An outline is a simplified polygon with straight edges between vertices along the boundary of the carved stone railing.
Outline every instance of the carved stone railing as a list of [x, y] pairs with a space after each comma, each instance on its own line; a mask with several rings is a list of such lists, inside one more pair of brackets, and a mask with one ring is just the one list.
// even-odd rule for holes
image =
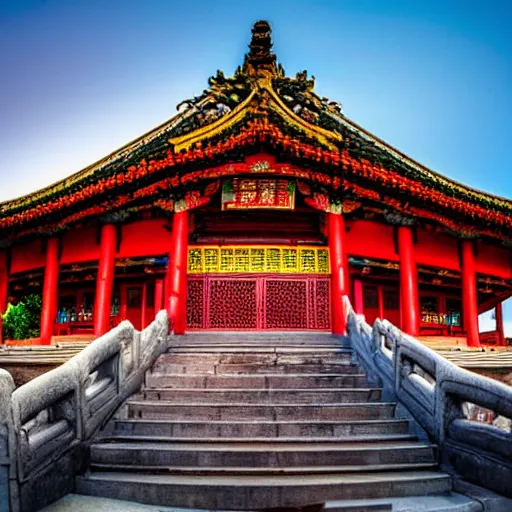
[[160, 354], [167, 350], [168, 321], [166, 311], [160, 311], [151, 325], [141, 333], [126, 321], [90, 344], [77, 355], [59, 367], [36, 378], [15, 390], [10, 373], [0, 369], [0, 511], [26, 512], [35, 511], [74, 490], [75, 474], [84, 470], [87, 464], [86, 457], [88, 442], [99, 429], [104, 426], [124, 401], [142, 385], [145, 373]]
[[[399, 410], [410, 416], [420, 427], [420, 434], [425, 433], [437, 444], [439, 462], [471, 482], [512, 498], [512, 435], [511, 431], [512, 405], [512, 388], [499, 382], [470, 372], [455, 365], [418, 341], [402, 332], [388, 321], [377, 319], [372, 327], [366, 323], [363, 316], [355, 314], [346, 296], [344, 308], [347, 314], [347, 332], [359, 362], [370, 376], [377, 377], [384, 390], [384, 397], [397, 402]], [[487, 422], [473, 421], [470, 412], [474, 406], [491, 413]]]

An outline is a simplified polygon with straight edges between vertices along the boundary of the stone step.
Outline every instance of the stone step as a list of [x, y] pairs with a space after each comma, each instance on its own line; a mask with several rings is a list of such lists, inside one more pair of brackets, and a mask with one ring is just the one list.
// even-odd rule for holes
[[296, 404], [292, 403], [284, 405], [255, 405], [241, 403], [237, 404], [219, 404], [191, 403], [185, 404], [166, 401], [128, 400], [128, 418], [154, 419], [235, 420], [272, 420], [276, 421], [297, 420], [338, 420], [389, 419], [393, 417], [395, 408], [395, 403], [372, 402], [362, 403], [346, 403], [315, 405]]
[[311, 374], [307, 375], [299, 374], [275, 375], [210, 375], [204, 376], [198, 375], [176, 374], [164, 375], [156, 373], [147, 373], [145, 383], [147, 388], [177, 388], [200, 389], [299, 389], [364, 387], [368, 384], [366, 376], [362, 373], [349, 375]]
[[267, 438], [315, 438], [317, 442], [319, 438], [329, 439], [336, 436], [341, 439], [368, 438], [391, 436], [407, 436], [409, 432], [409, 420], [393, 419], [387, 419], [356, 421], [249, 421], [244, 422], [235, 420], [231, 421], [152, 420], [142, 420], [136, 419], [128, 420], [120, 419], [114, 421], [113, 430], [116, 435], [151, 436], [189, 438], [246, 438], [250, 437]]
[[155, 365], [157, 368], [162, 365], [175, 364], [199, 366], [197, 365], [205, 366], [235, 364], [260, 365], [265, 366], [288, 365], [297, 365], [350, 364], [352, 357], [352, 351], [333, 351], [325, 353], [321, 353], [309, 351], [301, 353], [262, 353], [253, 351], [249, 352], [234, 352], [228, 353], [206, 352], [184, 353], [172, 350], [160, 356]]
[[[324, 505], [323, 511], [326, 512], [392, 512], [393, 508], [391, 503], [378, 503], [370, 503], [376, 500], [358, 500], [361, 502], [357, 504], [342, 504], [339, 502], [329, 502]], [[352, 502], [355, 500], [350, 500], [348, 501]]]
[[374, 388], [319, 389], [308, 390], [304, 389], [277, 390], [261, 389], [242, 390], [238, 389], [233, 390], [225, 389], [174, 389], [158, 388], [156, 389], [147, 389], [133, 396], [133, 400], [170, 401], [177, 403], [207, 403], [228, 404], [233, 403], [256, 404], [279, 404], [294, 403], [299, 404], [350, 403], [372, 402], [379, 401], [381, 397], [381, 390]]
[[216, 443], [200, 442], [177, 443], [173, 442], [131, 442], [112, 441], [93, 444], [90, 449], [90, 459], [93, 466], [102, 465], [112, 471], [129, 468], [142, 471], [147, 467], [153, 472], [176, 467], [194, 469], [209, 468], [210, 474], [221, 468], [246, 468], [250, 470], [256, 468], [265, 471], [293, 468], [303, 473], [305, 467], [314, 472], [314, 467], [321, 467], [322, 472], [350, 471], [349, 466], [359, 466], [360, 471], [383, 470], [382, 466], [389, 466], [385, 469], [396, 469], [392, 465], [401, 465], [400, 469], [411, 464], [435, 465], [433, 445], [417, 442], [389, 441], [369, 443], [324, 443], [318, 446], [312, 443], [240, 442], [235, 443], [223, 442]]
[[330, 332], [292, 331], [294, 332], [285, 331], [280, 332], [276, 331], [256, 332], [244, 331], [229, 332], [223, 331], [210, 331], [208, 332], [190, 332], [185, 335], [175, 336], [170, 335], [169, 339], [172, 345], [186, 343], [221, 343], [234, 344], [238, 343], [242, 344], [249, 343], [261, 344], [268, 343], [274, 345], [281, 343], [291, 343], [295, 344], [299, 343], [310, 344], [324, 343], [349, 344], [350, 342], [348, 338], [343, 336], [333, 336]]
[[256, 374], [263, 375], [304, 374], [336, 374], [341, 375], [358, 374], [362, 373], [360, 367], [347, 361], [346, 363], [305, 364], [281, 364], [277, 365], [249, 364], [218, 364], [212, 365], [206, 362], [201, 362], [199, 358], [195, 363], [185, 364], [178, 364], [170, 363], [164, 364], [158, 359], [152, 370], [153, 374], [167, 375], [172, 374], [213, 375], [252, 375]]
[[511, 507], [505, 508], [493, 505], [485, 504], [485, 499], [473, 499], [464, 495], [452, 492], [448, 494], [425, 496], [418, 496], [396, 497], [365, 500], [336, 500], [325, 502], [323, 511], [328, 512], [379, 512], [383, 511], [404, 512], [481, 512], [485, 510], [503, 510], [503, 512]]
[[146, 442], [179, 443], [195, 443], [199, 442], [216, 443], [241, 443], [245, 442], [258, 443], [265, 443], [271, 441], [285, 444], [309, 442], [314, 443], [330, 443], [334, 442], [339, 443], [357, 442], [376, 443], [385, 441], [392, 442], [413, 442], [418, 441], [418, 436], [408, 434], [396, 435], [350, 436], [345, 438], [327, 437], [276, 437], [272, 438], [266, 437], [188, 437], [176, 437], [132, 435], [127, 435], [117, 432], [111, 432], [110, 434], [96, 439], [97, 442]]
[[214, 344], [192, 345], [174, 345], [169, 348], [166, 354], [207, 354], [211, 355], [220, 354], [294, 354], [298, 355], [305, 354], [309, 354], [328, 355], [340, 353], [351, 353], [352, 349], [348, 346], [330, 345], [317, 345], [313, 347], [305, 345], [294, 345], [290, 344], [278, 346], [272, 345], [265, 346], [259, 345], [248, 345], [244, 343], [243, 344], [221, 345]]
[[245, 352], [272, 353], [309, 352], [318, 351], [333, 352], [343, 350], [353, 350], [350, 344], [328, 343], [318, 343], [312, 344], [297, 342], [299, 343], [275, 343], [271, 342], [265, 343], [257, 342], [255, 343], [242, 341], [237, 343], [170, 343], [168, 352], [174, 351], [187, 352], [234, 352], [238, 353]]
[[126, 472], [103, 472], [91, 471], [86, 476], [78, 477], [76, 483], [76, 491], [80, 494], [130, 500], [147, 504], [206, 509], [255, 510], [282, 507], [302, 507], [332, 500], [351, 499], [370, 499], [400, 496], [419, 496], [449, 493], [451, 489], [451, 478], [445, 474], [433, 471], [404, 471], [338, 474], [303, 475], [299, 478], [295, 475], [273, 475], [264, 476], [254, 475], [196, 476], [184, 475], [142, 474]]
[[294, 475], [299, 478], [305, 475], [319, 475], [326, 474], [331, 475], [349, 473], [366, 473], [388, 471], [409, 471], [436, 470], [436, 464], [427, 462], [423, 463], [413, 463], [393, 464], [320, 466], [264, 467], [265, 466], [249, 467], [239, 465], [227, 466], [204, 466], [160, 465], [154, 466], [146, 464], [141, 465], [135, 464], [101, 463], [90, 461], [89, 470], [97, 472], [119, 472], [156, 475], [163, 474], [168, 475], [217, 476], [247, 476]]
[[[456, 493], [435, 496], [413, 496], [394, 498], [390, 498], [328, 501], [327, 503], [308, 507], [287, 507], [286, 512], [319, 512], [323, 510], [327, 512], [411, 512], [419, 510], [421, 505], [421, 512], [475, 512], [483, 510], [483, 505], [472, 499]], [[56, 503], [46, 508], [41, 512], [170, 512], [207, 512], [202, 509], [186, 509], [173, 507], [146, 505], [139, 503], [75, 494], [69, 494]], [[257, 512], [253, 510], [244, 512]], [[279, 512], [285, 512], [281, 508]]]

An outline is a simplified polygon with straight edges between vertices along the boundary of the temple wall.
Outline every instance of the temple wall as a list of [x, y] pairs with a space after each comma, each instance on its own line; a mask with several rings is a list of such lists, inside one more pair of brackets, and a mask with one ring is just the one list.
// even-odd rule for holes
[[417, 242], [414, 247], [415, 250], [416, 262], [421, 265], [437, 267], [452, 270], [460, 271], [460, 265], [457, 240], [455, 238], [443, 233], [428, 232], [422, 229], [417, 229]]
[[510, 249], [498, 247], [484, 242], [478, 242], [477, 248], [476, 265], [476, 271], [479, 273], [491, 275], [507, 279], [512, 279], [512, 261]]
[[44, 267], [45, 263], [45, 255], [42, 248], [42, 242], [39, 238], [30, 242], [12, 247], [11, 258], [11, 264], [10, 273], [12, 274], [26, 271], [38, 268]]
[[98, 227], [88, 227], [90, 228], [79, 229], [70, 231], [65, 234], [62, 241], [62, 253], [60, 263], [63, 264], [69, 264], [79, 262], [99, 260], [100, 248], [98, 237]]
[[116, 255], [117, 258], [162, 255], [169, 251], [172, 243], [172, 233], [165, 228], [167, 224], [165, 219], [151, 219], [138, 221], [126, 224], [122, 226], [122, 231], [120, 248]]
[[374, 258], [395, 261], [399, 260], [398, 254], [395, 251], [393, 232], [392, 226], [364, 220], [356, 220], [345, 223], [350, 230], [346, 233], [347, 247], [347, 253], [351, 256]]
[[[165, 228], [166, 222], [164, 218], [138, 221], [123, 225], [121, 229], [121, 241], [119, 250], [116, 254], [117, 258], [163, 255], [169, 251], [172, 241], [172, 233]], [[63, 237], [60, 264], [68, 264], [98, 260], [100, 255], [100, 246], [98, 236], [98, 228], [94, 226], [69, 231]], [[44, 267], [45, 263], [45, 255], [41, 238], [30, 242], [12, 247], [10, 273], [14, 274]]]
[[[131, 222], [121, 226], [121, 239], [117, 258], [152, 256], [162, 255], [168, 252], [172, 242], [172, 236], [166, 220], [161, 218]], [[351, 256], [365, 258], [374, 258], [398, 262], [400, 257], [395, 250], [395, 246], [392, 226], [366, 220], [347, 221], [348, 232], [346, 233], [347, 253]], [[446, 234], [426, 231], [418, 228], [415, 249], [417, 264], [460, 271], [458, 244], [456, 239]], [[61, 264], [98, 260], [100, 252], [97, 227], [90, 227], [70, 231], [63, 236], [62, 247]], [[479, 241], [476, 259], [477, 272], [506, 279], [512, 279], [511, 255], [509, 250]], [[41, 239], [12, 247], [11, 274], [28, 271], [44, 267], [45, 257]], [[251, 234], [248, 225], [244, 233]], [[255, 236], [259, 236], [260, 230], [256, 230]]]

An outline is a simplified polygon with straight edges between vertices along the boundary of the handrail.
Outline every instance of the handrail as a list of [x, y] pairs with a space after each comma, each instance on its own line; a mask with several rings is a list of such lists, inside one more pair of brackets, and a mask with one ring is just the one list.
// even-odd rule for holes
[[[0, 493], [0, 510], [10, 510], [14, 512], [30, 512], [41, 508], [73, 490], [75, 475], [86, 467], [86, 447], [95, 433], [105, 425], [127, 398], [140, 388], [144, 381], [145, 374], [159, 355], [168, 349], [168, 320], [166, 311], [160, 311], [150, 326], [141, 332], [135, 330], [131, 323], [126, 321], [91, 343], [79, 353], [61, 366], [37, 377], [15, 390], [10, 374], [0, 369], [0, 472], [3, 466], [8, 466], [9, 481], [1, 480], [6, 472], [0, 474], [0, 482], [9, 492]], [[1, 503], [4, 496], [9, 496], [9, 503]]]
[[[421, 428], [438, 446], [439, 462], [452, 468], [465, 479], [512, 498], [512, 434], [511, 430], [512, 408], [512, 388], [492, 379], [470, 372], [455, 365], [417, 340], [401, 331], [388, 321], [377, 319], [372, 326], [366, 323], [364, 316], [355, 313], [346, 295], [343, 299], [347, 321], [347, 333], [357, 357], [369, 376], [378, 378], [388, 396], [397, 402], [398, 406], [410, 415]], [[467, 413], [475, 406], [493, 413], [494, 423], [475, 422]]]

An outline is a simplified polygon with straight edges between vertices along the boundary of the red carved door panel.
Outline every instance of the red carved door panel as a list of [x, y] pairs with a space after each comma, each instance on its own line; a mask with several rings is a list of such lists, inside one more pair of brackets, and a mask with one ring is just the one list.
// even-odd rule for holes
[[189, 276], [188, 283], [187, 310], [187, 326], [190, 328], [204, 328], [205, 314], [205, 296], [204, 291], [206, 283], [203, 278], [190, 278]]
[[253, 275], [246, 277], [216, 274], [209, 276], [189, 276], [188, 283], [187, 318], [188, 327], [194, 329], [247, 330], [329, 330], [331, 325], [330, 298], [330, 278], [326, 276], [319, 277], [262, 275]]
[[329, 330], [331, 327], [331, 310], [330, 299], [331, 295], [330, 286], [330, 278], [324, 278], [314, 280], [315, 291], [314, 296], [315, 301], [313, 309], [315, 316], [315, 324], [314, 328], [319, 329], [324, 329]]
[[285, 279], [267, 279], [265, 282], [264, 309], [265, 319], [265, 328], [270, 329], [307, 329], [309, 324], [308, 291], [308, 281], [304, 279], [291, 280]]
[[208, 318], [206, 327], [216, 329], [254, 329], [258, 328], [257, 300], [257, 279], [231, 279], [219, 278], [210, 280], [207, 307]]

